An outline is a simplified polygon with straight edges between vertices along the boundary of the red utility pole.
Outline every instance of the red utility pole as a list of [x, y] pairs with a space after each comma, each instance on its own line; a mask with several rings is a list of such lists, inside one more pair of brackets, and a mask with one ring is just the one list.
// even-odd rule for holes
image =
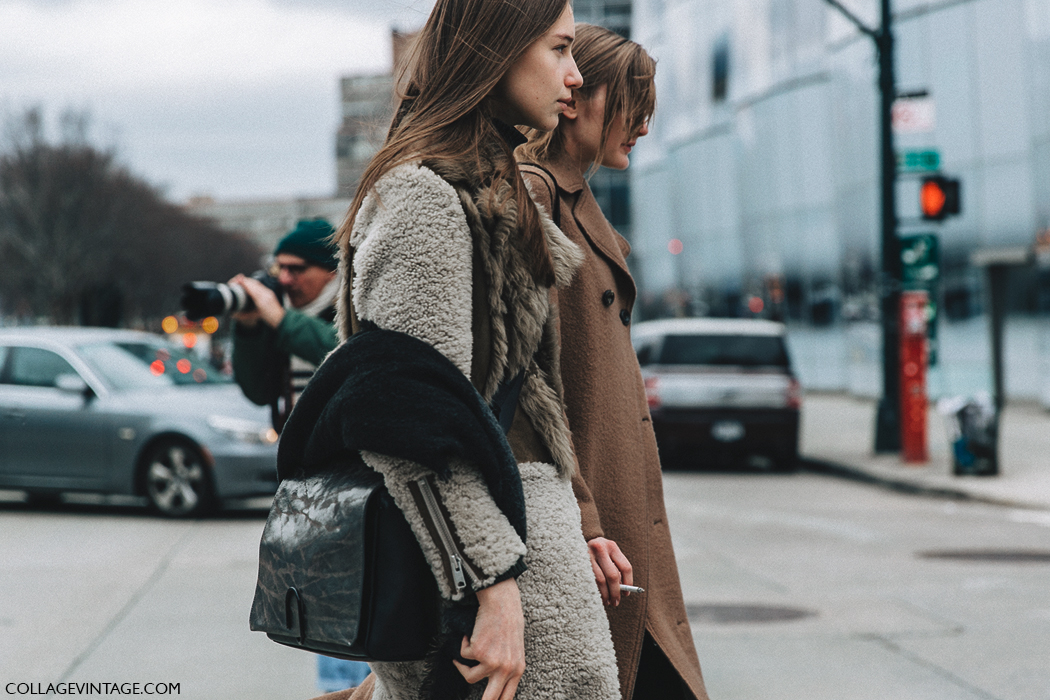
[[924, 291], [906, 291], [901, 293], [900, 318], [900, 406], [902, 459], [908, 463], [924, 463], [928, 461], [927, 438], [927, 399], [926, 380], [928, 351], [927, 328], [927, 317], [928, 293]]

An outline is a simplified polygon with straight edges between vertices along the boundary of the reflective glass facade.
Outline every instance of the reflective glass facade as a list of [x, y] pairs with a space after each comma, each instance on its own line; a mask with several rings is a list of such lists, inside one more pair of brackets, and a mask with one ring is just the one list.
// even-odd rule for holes
[[[643, 288], [641, 315], [697, 314], [749, 315], [758, 297], [763, 315], [781, 318], [800, 328], [797, 338], [814, 329], [834, 330], [821, 350], [840, 345], [828, 389], [848, 386], [851, 358], [869, 352], [871, 342], [850, 346], [850, 333], [869, 334], [851, 326], [878, 321], [879, 233], [877, 67], [873, 43], [823, 0], [634, 0], [631, 35], [658, 59], [658, 109], [650, 136], [640, 141], [632, 157], [633, 245], [632, 266]], [[918, 175], [901, 175], [897, 190], [900, 234], [931, 232], [940, 236], [942, 282], [937, 292], [945, 338], [972, 326], [982, 309], [982, 276], [968, 261], [976, 248], [1033, 244], [1050, 224], [1050, 0], [898, 0], [894, 3], [898, 92], [926, 94], [933, 107], [932, 119], [896, 136], [897, 151], [937, 151], [942, 172], [961, 179], [962, 213], [938, 223], [920, 220]], [[1050, 345], [1040, 320], [1050, 308], [1050, 274], [1034, 265], [1012, 275], [1010, 308], [1032, 320], [1032, 366], [1045, 364]], [[878, 24], [877, 0], [844, 0], [870, 27]], [[1014, 394], [1034, 395], [1045, 382], [1014, 387]], [[1027, 369], [1008, 369], [1008, 385], [1014, 385]], [[799, 361], [819, 363], [809, 355]]]

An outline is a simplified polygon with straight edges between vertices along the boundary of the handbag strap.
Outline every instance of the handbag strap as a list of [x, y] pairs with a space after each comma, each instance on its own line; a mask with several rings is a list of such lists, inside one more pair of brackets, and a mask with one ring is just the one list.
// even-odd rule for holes
[[519, 164], [519, 168], [524, 172], [530, 173], [540, 178], [549, 190], [552, 210], [551, 217], [554, 224], [560, 227], [560, 200], [554, 178], [551, 172], [541, 165], [530, 162]]

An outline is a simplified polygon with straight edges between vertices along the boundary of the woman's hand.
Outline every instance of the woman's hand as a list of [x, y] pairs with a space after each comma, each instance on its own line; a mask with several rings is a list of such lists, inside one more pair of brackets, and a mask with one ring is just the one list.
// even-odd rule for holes
[[524, 621], [519, 590], [515, 579], [511, 578], [477, 592], [479, 608], [472, 636], [469, 640], [464, 636], [461, 648], [461, 657], [479, 662], [474, 666], [467, 666], [457, 661], [452, 661], [468, 683], [474, 684], [488, 677], [488, 682], [482, 700], [512, 700], [525, 668], [524, 637]]
[[620, 584], [633, 585], [633, 570], [631, 564], [614, 541], [602, 537], [598, 537], [587, 542], [593, 571], [604, 604], [618, 606], [621, 599]]

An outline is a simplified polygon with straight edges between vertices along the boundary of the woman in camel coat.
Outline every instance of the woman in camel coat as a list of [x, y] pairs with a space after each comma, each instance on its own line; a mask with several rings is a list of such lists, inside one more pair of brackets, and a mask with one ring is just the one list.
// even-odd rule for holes
[[[578, 24], [573, 51], [584, 80], [583, 88], [574, 90], [574, 104], [562, 114], [559, 128], [550, 134], [535, 133], [516, 153], [535, 201], [549, 212], [568, 238], [586, 252], [585, 261], [568, 287], [557, 292], [562, 346], [561, 365], [567, 410], [579, 467], [573, 483], [598, 583], [605, 600], [618, 662], [622, 698], [636, 698], [707, 698], [684, 604], [664, 503], [660, 463], [639, 365], [630, 341], [630, 322], [637, 291], [626, 262], [631, 246], [608, 224], [584, 177], [594, 165], [625, 169], [633, 142], [645, 132], [656, 101], [652, 81], [655, 64], [640, 46], [597, 26]], [[644, 587], [645, 592], [620, 597], [618, 583]]]

